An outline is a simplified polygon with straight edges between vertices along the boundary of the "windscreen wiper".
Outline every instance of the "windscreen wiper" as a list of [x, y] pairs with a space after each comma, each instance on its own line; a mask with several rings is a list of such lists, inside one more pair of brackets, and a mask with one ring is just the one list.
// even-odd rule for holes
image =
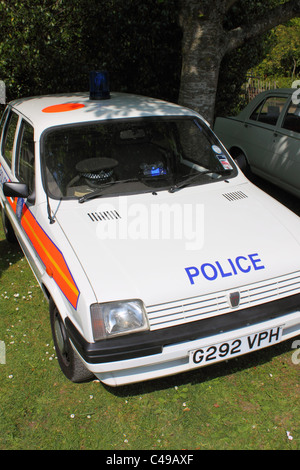
[[170, 187], [169, 192], [172, 193], [173, 193], [184, 187], [188, 186], [191, 183], [196, 179], [201, 176], [209, 173], [213, 173], [213, 171], [211, 170], [205, 170], [207, 171], [199, 172], [180, 182]]
[[130, 182], [132, 182], [141, 181], [137, 178], [130, 178], [132, 179], [121, 180], [111, 181], [103, 184], [98, 188], [90, 193], [88, 193], [78, 199], [78, 203], [83, 203], [91, 199], [102, 196], [104, 191], [106, 187], [109, 187], [116, 184], [120, 184]]
[[185, 180], [183, 180], [177, 184], [174, 185], [170, 187], [169, 192], [172, 193], [176, 192], [176, 191], [187, 186], [200, 176], [208, 174], [214, 175], [212, 174], [219, 174], [221, 175], [230, 173], [233, 170], [229, 169], [223, 169], [221, 170], [208, 170], [201, 172], [195, 174]]

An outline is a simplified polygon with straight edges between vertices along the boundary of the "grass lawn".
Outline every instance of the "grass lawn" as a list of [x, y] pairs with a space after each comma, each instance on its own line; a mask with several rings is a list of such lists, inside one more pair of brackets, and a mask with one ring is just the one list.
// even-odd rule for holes
[[83, 384], [71, 384], [60, 371], [53, 347], [49, 322], [48, 305], [19, 247], [6, 243], [1, 226], [0, 231], [0, 340], [5, 343], [6, 351], [5, 359], [0, 364], [0, 450], [38, 449], [61, 450], [99, 449], [112, 451], [121, 450], [212, 450], [231, 449], [296, 450], [300, 449], [299, 408], [299, 377], [300, 365], [292, 357], [299, 359], [300, 354], [292, 346], [296, 338], [271, 348], [221, 364], [165, 379], [119, 388], [109, 388], [96, 381]]

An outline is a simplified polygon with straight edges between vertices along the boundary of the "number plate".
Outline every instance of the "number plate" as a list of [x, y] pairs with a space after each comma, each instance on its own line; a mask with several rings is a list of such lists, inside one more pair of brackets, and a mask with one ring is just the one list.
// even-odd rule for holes
[[282, 331], [282, 326], [277, 327], [251, 334], [251, 335], [212, 345], [197, 349], [189, 352], [190, 362], [193, 365], [206, 365], [241, 355], [270, 346], [281, 341]]

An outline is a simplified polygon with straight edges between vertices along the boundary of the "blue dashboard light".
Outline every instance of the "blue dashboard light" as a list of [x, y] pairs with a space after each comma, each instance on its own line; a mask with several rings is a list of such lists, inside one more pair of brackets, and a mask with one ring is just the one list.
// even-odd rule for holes
[[161, 173], [161, 169], [159, 168], [152, 167], [151, 170], [151, 175], [154, 176], [159, 176]]
[[93, 100], [103, 100], [108, 99], [110, 98], [109, 81], [109, 76], [107, 71], [91, 71], [90, 74], [90, 99]]

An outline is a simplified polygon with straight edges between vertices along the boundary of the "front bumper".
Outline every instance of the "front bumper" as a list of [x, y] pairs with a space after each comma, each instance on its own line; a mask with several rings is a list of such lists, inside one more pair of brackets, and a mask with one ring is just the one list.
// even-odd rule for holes
[[66, 320], [66, 327], [72, 343], [86, 366], [90, 370], [103, 382], [111, 386], [117, 386], [171, 375], [190, 370], [202, 366], [190, 362], [189, 352], [203, 347], [228, 341], [272, 328], [283, 327], [281, 341], [283, 341], [300, 334], [300, 294], [299, 294], [250, 308], [234, 311], [230, 313], [178, 326], [157, 330], [122, 336], [89, 344], [79, 333], [69, 319]]

